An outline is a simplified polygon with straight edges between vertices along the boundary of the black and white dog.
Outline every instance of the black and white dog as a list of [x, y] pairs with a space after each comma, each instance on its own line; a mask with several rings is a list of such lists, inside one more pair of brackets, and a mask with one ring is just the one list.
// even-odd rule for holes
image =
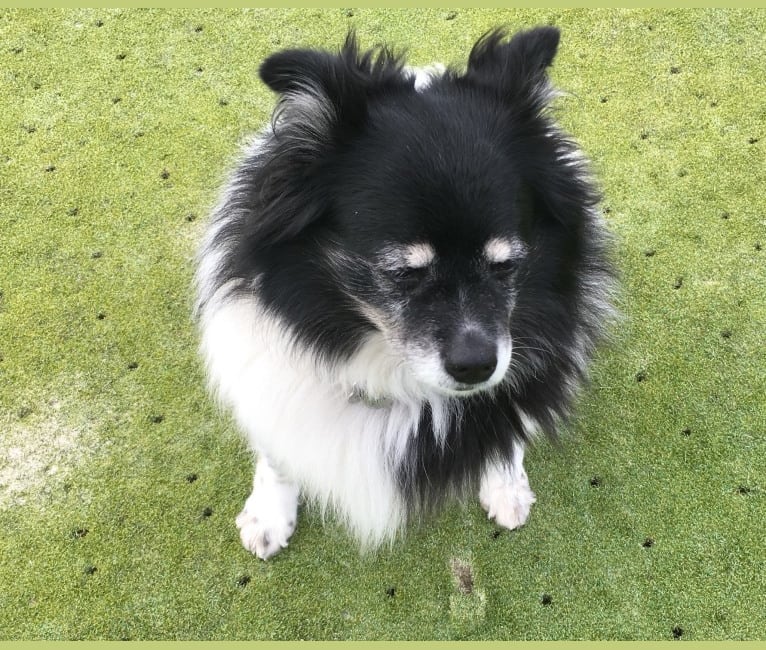
[[508, 37], [501, 29], [490, 32], [473, 46], [465, 72], [448, 69], [413, 70], [386, 48], [361, 52], [352, 34], [338, 54], [300, 48], [279, 52], [264, 60], [259, 75], [280, 97], [271, 125], [257, 136], [234, 171], [213, 214], [197, 263], [197, 308], [204, 356], [212, 388], [232, 411], [258, 457], [253, 490], [237, 520], [243, 545], [264, 560], [285, 547], [295, 528], [300, 491], [342, 517], [364, 546], [392, 539], [409, 522], [420, 520], [447, 499], [475, 489], [487, 514], [507, 529], [523, 525], [535, 498], [522, 465], [525, 444], [537, 431], [553, 435], [565, 420], [609, 315], [614, 273], [608, 258], [609, 239], [597, 207], [599, 198], [578, 148], [553, 122], [547, 107], [555, 95], [546, 73], [558, 49], [559, 30], [543, 26]]

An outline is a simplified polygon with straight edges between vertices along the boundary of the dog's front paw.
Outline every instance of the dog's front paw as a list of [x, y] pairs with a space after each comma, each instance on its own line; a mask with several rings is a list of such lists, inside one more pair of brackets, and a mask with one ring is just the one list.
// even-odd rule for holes
[[289, 519], [278, 513], [261, 512], [257, 513], [248, 511], [247, 505], [237, 517], [236, 521], [242, 543], [245, 548], [262, 560], [267, 560], [288, 545], [288, 541], [295, 529], [295, 518]]
[[494, 519], [497, 524], [509, 529], [514, 529], [522, 526], [526, 522], [533, 504], [536, 498], [528, 483], [526, 473], [523, 472], [519, 475], [514, 476], [503, 473], [494, 473], [486, 478], [482, 483], [479, 495], [481, 505], [488, 512], [488, 518]]
[[268, 559], [287, 546], [296, 526], [299, 490], [298, 486], [281, 477], [269, 464], [265, 457], [260, 459], [255, 471], [253, 490], [236, 520], [243, 546], [262, 560]]

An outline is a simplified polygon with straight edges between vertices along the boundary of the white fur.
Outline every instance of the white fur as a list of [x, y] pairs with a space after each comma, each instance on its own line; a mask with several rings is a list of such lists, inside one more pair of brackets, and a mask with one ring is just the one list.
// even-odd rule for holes
[[416, 91], [421, 92], [431, 85], [435, 77], [443, 75], [446, 69], [444, 65], [440, 63], [435, 63], [430, 66], [417, 68], [408, 66], [405, 66], [404, 71], [405, 74], [413, 74], [415, 78], [414, 86]]
[[491, 262], [498, 263], [522, 257], [526, 254], [526, 248], [524, 244], [517, 239], [511, 239], [496, 237], [487, 241], [484, 247], [484, 252], [487, 259]]
[[252, 491], [236, 520], [243, 546], [264, 561], [286, 546], [296, 526], [299, 489], [297, 485], [281, 476], [269, 463], [265, 456], [261, 456], [257, 462]]
[[[350, 363], [337, 370], [324, 367], [290, 340], [284, 326], [265, 313], [254, 299], [237, 298], [209, 304], [202, 313], [202, 352], [207, 362], [209, 378], [221, 401], [231, 407], [240, 427], [247, 433], [251, 446], [265, 456], [271, 465], [284, 469], [284, 481], [299, 482], [307, 494], [316, 496], [323, 508], [331, 508], [344, 518], [363, 544], [374, 545], [394, 536], [404, 523], [404, 510], [389, 467], [401, 457], [420, 417], [420, 399], [411, 394], [414, 387], [405, 370], [381, 342], [373, 337]], [[391, 386], [404, 398], [385, 408], [372, 408], [362, 403], [349, 402], [348, 395], [352, 386], [359, 381], [370, 394]]]
[[405, 259], [406, 263], [409, 268], [422, 268], [427, 266], [435, 259], [435, 252], [433, 247], [427, 243], [418, 243], [408, 246], [405, 250]]
[[436, 254], [434, 248], [429, 243], [423, 242], [417, 243], [405, 246], [389, 246], [384, 249], [381, 254], [381, 262], [388, 270], [395, 271], [410, 268], [414, 269], [423, 268], [432, 263]]
[[514, 529], [523, 525], [527, 520], [532, 504], [537, 500], [530, 487], [527, 475], [523, 467], [524, 447], [521, 443], [515, 443], [512, 464], [500, 463], [494, 464], [487, 468], [482, 478], [479, 497], [482, 507], [487, 511], [488, 517], [494, 519], [497, 524], [509, 529]]

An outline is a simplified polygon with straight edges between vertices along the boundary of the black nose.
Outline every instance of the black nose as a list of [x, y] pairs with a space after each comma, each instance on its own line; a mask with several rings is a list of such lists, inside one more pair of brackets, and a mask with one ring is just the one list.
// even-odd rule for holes
[[468, 330], [456, 334], [448, 343], [447, 350], [444, 360], [445, 369], [454, 379], [463, 384], [475, 384], [488, 380], [495, 370], [497, 365], [496, 342], [477, 330]]

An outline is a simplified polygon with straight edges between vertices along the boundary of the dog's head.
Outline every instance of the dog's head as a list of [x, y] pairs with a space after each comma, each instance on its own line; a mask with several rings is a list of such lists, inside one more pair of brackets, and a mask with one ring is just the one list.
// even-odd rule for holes
[[262, 217], [248, 241], [249, 250], [269, 250], [278, 264], [280, 254], [306, 257], [300, 262], [326, 282], [312, 284], [338, 309], [336, 323], [360, 321], [364, 326], [349, 325], [349, 340], [366, 328], [379, 330], [419, 383], [447, 395], [465, 395], [494, 387], [507, 376], [514, 352], [514, 315], [520, 303], [553, 299], [544, 292], [566, 292], [566, 262], [577, 257], [577, 242], [585, 211], [598, 200], [588, 184], [577, 176], [575, 149], [544, 114], [552, 95], [546, 72], [555, 55], [560, 35], [556, 29], [547, 27], [521, 32], [508, 41], [500, 30], [489, 33], [473, 46], [465, 72], [447, 70], [424, 81], [387, 50], [360, 53], [352, 36], [338, 54], [294, 49], [274, 54], [261, 66], [261, 78], [282, 97], [273, 122], [273, 136], [259, 153], [259, 190], [251, 199], [260, 203]]

